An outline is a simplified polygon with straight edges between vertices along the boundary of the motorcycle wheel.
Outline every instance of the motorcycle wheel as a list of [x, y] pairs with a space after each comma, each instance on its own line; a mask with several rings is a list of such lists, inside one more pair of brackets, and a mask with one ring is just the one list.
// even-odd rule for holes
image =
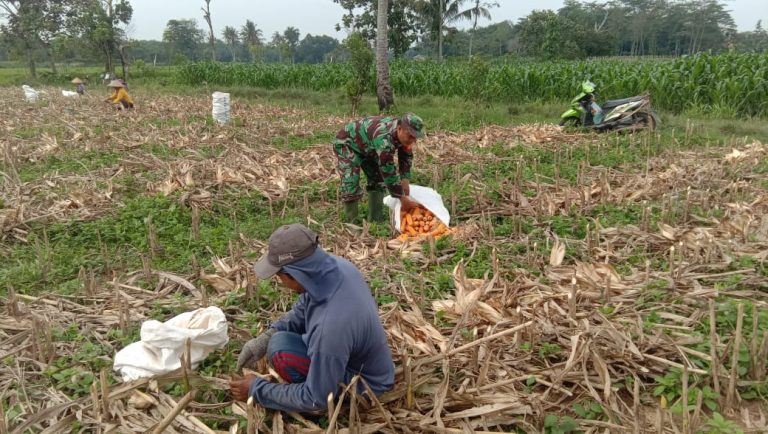
[[570, 117], [566, 118], [561, 118], [559, 122], [559, 126], [568, 127], [577, 127], [581, 126], [581, 120], [577, 118], [573, 117]]
[[633, 119], [636, 125], [640, 125], [651, 130], [655, 130], [657, 126], [657, 121], [655, 117], [651, 113], [645, 112], [638, 112], [633, 115]]

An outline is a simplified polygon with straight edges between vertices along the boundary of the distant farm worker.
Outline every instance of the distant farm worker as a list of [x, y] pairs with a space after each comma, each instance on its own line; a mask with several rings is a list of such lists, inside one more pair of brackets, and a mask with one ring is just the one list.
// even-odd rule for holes
[[71, 81], [71, 83], [76, 85], [76, 90], [77, 94], [82, 95], [84, 95], [85, 90], [85, 86], [83, 81], [80, 78], [76, 77]]
[[112, 95], [105, 100], [112, 104], [119, 110], [126, 109], [134, 107], [134, 103], [132, 99], [125, 89], [125, 86], [122, 81], [118, 80], [113, 80], [107, 85], [113, 89]]
[[[308, 413], [326, 410], [329, 393], [338, 398], [341, 384], [348, 384], [357, 374], [378, 395], [392, 388], [394, 381], [394, 366], [386, 335], [369, 287], [360, 271], [348, 260], [325, 252], [318, 244], [318, 235], [300, 223], [279, 227], [269, 238], [268, 253], [254, 265], [255, 274], [262, 280], [276, 275], [283, 285], [300, 295], [290, 312], [277, 321], [272, 323], [267, 330], [245, 344], [238, 358], [237, 369], [252, 367], [265, 356], [286, 384], [273, 383], [255, 375], [231, 379], [229, 388], [234, 398], [243, 402], [252, 396], [257, 403], [269, 409]], [[360, 380], [358, 390], [362, 394], [367, 390]]]
[[[362, 196], [360, 185], [360, 169], [366, 174], [369, 205], [369, 221], [384, 221], [383, 200], [385, 187], [393, 197], [400, 199], [403, 211], [409, 211], [417, 204], [410, 196], [409, 186], [413, 156], [412, 148], [418, 138], [423, 137], [423, 120], [413, 113], [408, 113], [400, 118], [388, 116], [371, 116], [348, 124], [339, 131], [333, 144], [334, 152], [337, 158], [337, 169], [341, 179], [341, 199], [344, 204], [344, 222], [353, 222], [357, 220], [358, 212], [358, 203]], [[395, 154], [398, 160], [396, 165]]]

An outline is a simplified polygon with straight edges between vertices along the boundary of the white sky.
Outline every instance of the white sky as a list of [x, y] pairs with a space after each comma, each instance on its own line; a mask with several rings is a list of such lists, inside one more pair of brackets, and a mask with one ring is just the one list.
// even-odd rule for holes
[[[302, 37], [307, 34], [320, 35], [325, 34], [342, 40], [345, 36], [344, 32], [335, 32], [334, 25], [340, 21], [343, 11], [339, 5], [330, 0], [211, 0], [211, 9], [214, 31], [219, 39], [223, 27], [227, 25], [240, 28], [248, 18], [255, 22], [267, 39], [276, 31], [282, 32], [287, 26], [294, 26], [300, 30]], [[204, 4], [204, 0], [130, 0], [134, 10], [133, 20], [129, 28], [129, 36], [136, 39], [150, 39], [161, 40], [163, 31], [168, 20], [173, 19], [196, 19], [201, 28], [207, 28], [203, 19], [201, 8]], [[764, 28], [768, 28], [768, 0], [726, 0], [739, 30], [753, 30], [758, 20], [763, 19]], [[497, 0], [501, 7], [492, 10], [493, 22], [508, 20], [515, 22], [535, 9], [557, 9], [563, 5], [563, 0]], [[478, 25], [488, 25], [487, 21]]]

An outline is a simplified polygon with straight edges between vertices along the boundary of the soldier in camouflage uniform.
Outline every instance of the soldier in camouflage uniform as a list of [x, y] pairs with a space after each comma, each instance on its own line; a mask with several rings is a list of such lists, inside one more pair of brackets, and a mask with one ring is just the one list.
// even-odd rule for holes
[[[393, 197], [400, 199], [402, 208], [407, 211], [416, 205], [409, 195], [409, 180], [411, 176], [412, 148], [417, 139], [423, 137], [423, 120], [411, 112], [400, 118], [389, 116], [372, 116], [347, 124], [337, 135], [333, 145], [334, 151], [338, 161], [337, 169], [341, 178], [341, 198], [344, 203], [344, 221], [349, 222], [357, 221], [358, 203], [363, 194], [360, 185], [360, 170], [365, 173], [367, 180], [366, 190], [369, 196], [369, 220], [384, 221], [383, 200], [385, 187]], [[394, 162], [397, 154], [397, 166]]]

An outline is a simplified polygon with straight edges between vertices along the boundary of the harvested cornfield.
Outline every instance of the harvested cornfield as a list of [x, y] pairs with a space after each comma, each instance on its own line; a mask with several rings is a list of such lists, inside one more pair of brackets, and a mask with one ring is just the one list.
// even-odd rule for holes
[[[96, 96], [67, 101], [51, 89], [42, 101], [0, 106], [3, 184], [0, 213], [2, 314], [0, 318], [0, 432], [245, 432], [247, 425], [262, 432], [385, 432], [389, 433], [540, 432], [765, 432], [768, 328], [766, 256], [768, 252], [768, 146], [750, 139], [719, 144], [699, 141], [692, 130], [658, 135], [592, 136], [545, 125], [489, 126], [470, 132], [433, 131], [416, 146], [415, 182], [440, 191], [452, 216], [450, 235], [421, 242], [391, 243], [396, 234], [386, 225], [344, 225], [339, 222], [338, 182], [329, 143], [334, 132], [348, 119], [324, 113], [239, 101], [233, 105], [234, 124], [220, 127], [209, 121], [210, 101], [205, 97], [137, 94], [138, 108], [129, 114], [108, 111]], [[232, 402], [226, 390], [241, 344], [289, 309], [292, 299], [272, 282], [257, 281], [249, 265], [263, 253], [270, 232], [284, 222], [301, 222], [316, 229], [326, 250], [352, 260], [366, 274], [379, 307], [396, 363], [396, 387], [372, 403], [346, 389], [344, 402], [323, 416], [298, 416], [256, 408], [249, 419], [245, 404]], [[195, 372], [181, 370], [156, 379], [122, 383], [110, 372], [114, 353], [137, 339], [141, 321], [166, 318], [208, 304], [221, 307], [230, 322], [230, 345], [210, 355]], [[2, 101], [22, 101], [18, 89], [0, 89]]]

